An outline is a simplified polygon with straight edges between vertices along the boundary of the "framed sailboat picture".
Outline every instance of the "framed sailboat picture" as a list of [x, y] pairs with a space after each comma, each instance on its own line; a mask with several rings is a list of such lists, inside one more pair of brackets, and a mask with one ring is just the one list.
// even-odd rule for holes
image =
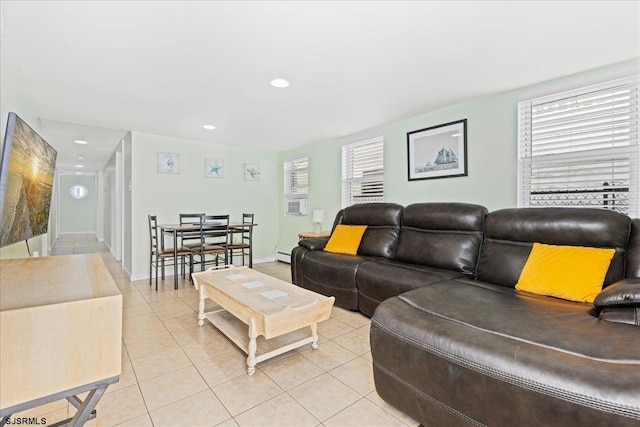
[[467, 119], [456, 121], [407, 133], [408, 165], [408, 181], [417, 180], [467, 176], [467, 140], [466, 131]]

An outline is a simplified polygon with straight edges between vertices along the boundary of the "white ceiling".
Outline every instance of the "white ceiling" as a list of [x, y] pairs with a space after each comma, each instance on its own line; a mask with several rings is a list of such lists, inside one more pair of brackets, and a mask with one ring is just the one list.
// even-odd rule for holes
[[[60, 168], [72, 167], [80, 150], [70, 142], [81, 134], [93, 145], [105, 147], [84, 170], [100, 169], [127, 130], [242, 147], [279, 151], [304, 146], [437, 109], [464, 101], [640, 56], [640, 1], [469, 2], [337, 1], [266, 2], [148, 1], [107, 2], [89, 1], [20, 2], [3, 0], [3, 40], [17, 63], [38, 116], [43, 120], [42, 134], [60, 151]], [[268, 84], [275, 77], [284, 77], [292, 82], [288, 89], [275, 89]], [[214, 132], [202, 129], [204, 123], [216, 125]], [[68, 153], [65, 142], [75, 151]]]

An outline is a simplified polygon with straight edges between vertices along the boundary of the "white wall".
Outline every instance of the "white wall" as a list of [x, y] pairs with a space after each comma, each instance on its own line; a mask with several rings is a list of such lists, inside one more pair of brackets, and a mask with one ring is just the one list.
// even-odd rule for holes
[[[254, 259], [266, 258], [273, 259], [277, 240], [278, 184], [277, 153], [199, 142], [133, 132], [131, 141], [132, 177], [132, 226], [132, 279], [139, 279], [148, 276], [149, 237], [147, 215], [157, 215], [160, 223], [177, 223], [181, 212], [204, 212], [208, 214], [230, 214], [231, 221], [240, 222], [242, 213], [254, 213], [257, 226], [254, 231]], [[180, 153], [181, 174], [165, 174], [157, 172], [157, 152]], [[224, 159], [224, 178], [209, 178], [204, 175], [204, 157]], [[245, 162], [259, 163], [262, 169], [261, 182], [245, 181], [244, 166]]]
[[[640, 59], [633, 60], [561, 78], [463, 103], [408, 119], [384, 125], [345, 137], [322, 142], [311, 146], [285, 152], [279, 154], [279, 225], [278, 250], [287, 253], [297, 244], [297, 232], [314, 229], [310, 217], [285, 217], [283, 209], [283, 192], [282, 161], [304, 155], [309, 155], [309, 213], [314, 209], [325, 209], [324, 230], [332, 225], [336, 213], [341, 207], [341, 148], [343, 143], [363, 140], [378, 135], [384, 135], [384, 182], [385, 200], [405, 205], [418, 202], [448, 201], [474, 203], [486, 206], [490, 210], [517, 206], [517, 103], [520, 98], [537, 96], [589, 85], [602, 80], [618, 78], [640, 72]], [[468, 177], [435, 179], [409, 182], [407, 176], [407, 132], [467, 118], [468, 159]]]

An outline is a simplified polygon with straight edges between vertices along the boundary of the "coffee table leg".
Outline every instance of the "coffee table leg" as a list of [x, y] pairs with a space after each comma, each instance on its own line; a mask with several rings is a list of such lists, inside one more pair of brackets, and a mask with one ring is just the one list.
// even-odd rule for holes
[[203, 326], [205, 317], [205, 301], [206, 297], [205, 295], [203, 286], [200, 287], [199, 298], [199, 305], [198, 320], [198, 324], [201, 328]]
[[254, 318], [250, 318], [249, 327], [249, 337], [250, 339], [248, 347], [248, 354], [247, 363], [248, 367], [247, 372], [249, 376], [253, 375], [255, 373], [256, 357], [255, 357], [257, 349], [257, 330]]
[[317, 348], [318, 350], [318, 340], [317, 327], [317, 323], [315, 323], [310, 326], [312, 333], [312, 340], [313, 338], [312, 345], [312, 349], [316, 350]]

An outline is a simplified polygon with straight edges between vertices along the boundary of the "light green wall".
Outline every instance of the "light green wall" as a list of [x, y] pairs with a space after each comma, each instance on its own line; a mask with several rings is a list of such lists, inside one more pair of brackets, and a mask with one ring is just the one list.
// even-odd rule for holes
[[[6, 129], [8, 114], [12, 111], [22, 118], [27, 124], [37, 132], [40, 132], [40, 123], [24, 85], [19, 69], [15, 61], [11, 50], [2, 37], [0, 39], [0, 86], [1, 90], [0, 103], [0, 148], [4, 141], [4, 136]], [[20, 242], [0, 249], [0, 258], [25, 258], [29, 256], [25, 242]], [[44, 254], [47, 248], [48, 237], [45, 235], [32, 238], [28, 240], [31, 251], [38, 251]]]
[[[97, 213], [95, 175], [73, 175], [63, 174], [59, 176], [59, 230], [60, 234], [75, 233], [95, 233], [96, 226], [95, 222]], [[87, 197], [80, 199], [76, 199], [71, 196], [69, 192], [70, 187], [75, 184], [84, 185], [88, 190]]]
[[[279, 224], [278, 251], [288, 253], [297, 243], [297, 232], [314, 229], [310, 217], [285, 217], [283, 207], [283, 182], [282, 161], [304, 155], [309, 155], [309, 213], [314, 209], [325, 209], [324, 229], [331, 227], [336, 213], [341, 207], [341, 148], [343, 143], [363, 140], [378, 135], [384, 135], [384, 172], [385, 200], [405, 205], [418, 202], [448, 201], [474, 203], [486, 206], [490, 210], [517, 206], [517, 104], [519, 99], [533, 97], [593, 84], [599, 81], [623, 77], [640, 71], [640, 59], [625, 62], [467, 102], [397, 122], [387, 124], [345, 137], [322, 142], [311, 146], [285, 152], [279, 154], [279, 201], [278, 208]], [[412, 131], [467, 118], [468, 160], [468, 176], [462, 177], [416, 181], [409, 182], [407, 178], [407, 150], [406, 133]]]
[[[148, 275], [148, 250], [149, 241], [147, 215], [157, 215], [160, 223], [177, 223], [181, 212], [204, 212], [208, 214], [229, 214], [232, 221], [240, 222], [242, 213], [255, 213], [255, 220], [258, 225], [254, 231], [254, 259], [273, 258], [277, 240], [278, 196], [278, 154], [273, 152], [245, 149], [134, 132], [131, 140], [132, 180], [131, 238], [132, 246], [132, 276], [134, 280]], [[169, 174], [157, 173], [157, 152], [180, 153], [181, 174]], [[224, 178], [209, 178], [204, 175], [204, 157], [224, 159]], [[246, 181], [244, 177], [244, 162], [261, 164], [262, 177], [260, 182]]]

